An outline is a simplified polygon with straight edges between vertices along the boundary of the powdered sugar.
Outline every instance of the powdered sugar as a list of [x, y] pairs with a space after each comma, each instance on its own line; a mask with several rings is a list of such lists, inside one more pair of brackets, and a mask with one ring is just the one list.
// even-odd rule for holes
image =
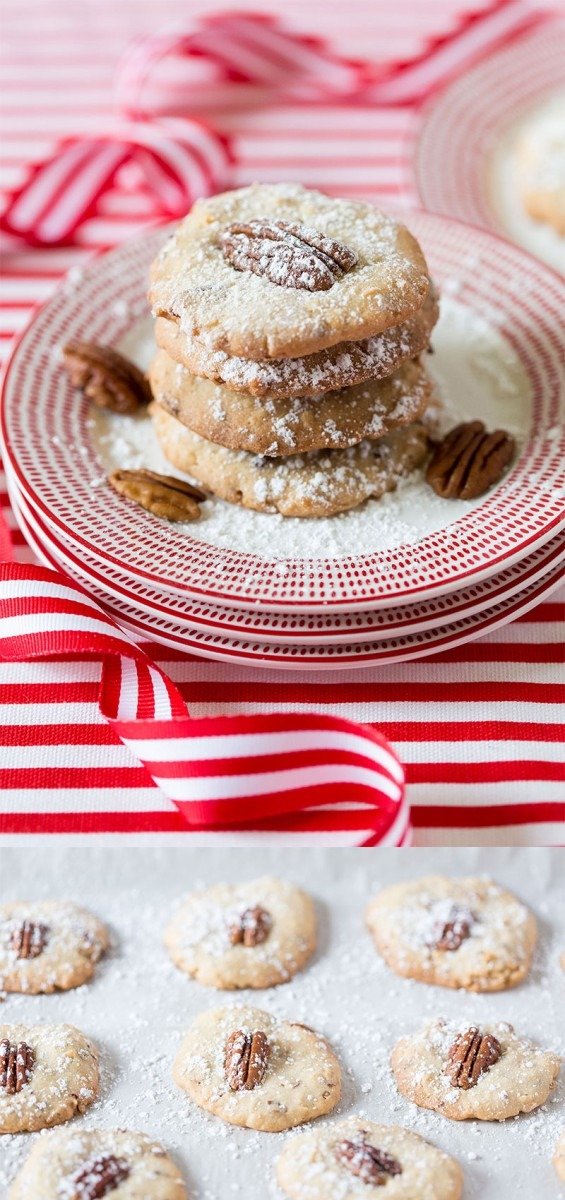
[[[352, 511], [328, 519], [306, 520], [256, 512], [211, 499], [203, 505], [203, 517], [197, 526], [187, 526], [187, 536], [218, 545], [282, 560], [297, 557], [340, 556], [382, 550], [403, 544], [413, 544], [430, 532], [444, 528], [482, 502], [445, 501], [436, 496], [419, 475], [403, 481], [395, 492]], [[520, 447], [529, 424], [530, 392], [528, 379], [514, 351], [496, 330], [497, 311], [490, 313], [488, 321], [456, 300], [457, 279], [442, 299], [440, 320], [433, 337], [434, 352], [425, 364], [437, 381], [444, 406], [443, 425], [447, 427], [464, 418], [479, 417], [491, 428], [499, 426], [513, 433]], [[106, 470], [144, 466], [169, 474], [172, 468], [157, 445], [149, 420], [96, 411], [92, 416], [92, 432]], [[143, 366], [147, 366], [153, 352], [149, 321], [132, 330], [119, 347]]]

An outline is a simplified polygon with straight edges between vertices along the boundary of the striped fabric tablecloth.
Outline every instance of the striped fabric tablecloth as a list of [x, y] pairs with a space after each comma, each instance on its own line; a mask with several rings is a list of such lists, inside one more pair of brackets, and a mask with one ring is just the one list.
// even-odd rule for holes
[[[394, 745], [407, 768], [416, 844], [551, 844], [562, 840], [563, 590], [516, 623], [453, 652], [411, 664], [334, 674], [287, 674], [222, 665], [148, 646], [149, 652], [180, 686], [194, 716], [313, 709], [376, 725]], [[0, 664], [0, 833], [52, 832], [153, 834], [186, 832], [182, 819], [100, 715], [97, 702], [100, 667], [95, 661]], [[215, 7], [209, 3], [189, 6], [179, 0], [84, 0], [80, 7], [65, 0], [11, 0], [5, 22], [2, 73], [3, 144], [0, 188], [7, 192], [19, 185], [28, 164], [47, 156], [60, 136], [98, 133], [110, 124], [116, 62], [131, 39], [161, 26], [182, 27], [190, 14]], [[235, 183], [286, 178], [342, 195], [361, 195], [385, 203], [406, 202], [408, 143], [418, 117], [410, 108], [376, 109], [352, 104], [302, 107], [288, 104], [252, 111], [215, 114], [215, 124], [232, 136], [237, 158]], [[376, 60], [407, 58], [421, 51], [429, 38], [450, 32], [465, 11], [490, 7], [487, 0], [426, 0], [328, 2], [324, 0], [280, 0], [267, 6], [298, 31], [323, 34], [344, 54]], [[34, 306], [50, 295], [65, 271], [82, 266], [93, 251], [111, 247], [145, 225], [150, 212], [146, 196], [116, 188], [104, 201], [102, 210], [82, 227], [72, 248], [36, 250], [6, 238], [0, 310], [0, 346], [3, 357]], [[32, 559], [7, 509], [19, 561]]]

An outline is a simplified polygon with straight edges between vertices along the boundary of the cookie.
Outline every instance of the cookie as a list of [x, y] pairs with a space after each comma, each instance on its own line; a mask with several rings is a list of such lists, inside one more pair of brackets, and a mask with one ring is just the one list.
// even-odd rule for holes
[[381, 892], [369, 903], [366, 914], [367, 925], [383, 958], [397, 974], [429, 983], [477, 992], [498, 991], [513, 987], [522, 982], [529, 972], [537, 935], [537, 925], [533, 914], [513, 895], [485, 877], [453, 879], [441, 876], [432, 876], [394, 885]]
[[177, 469], [188, 474], [219, 498], [252, 509], [300, 517], [326, 517], [357, 506], [369, 497], [378, 497], [395, 488], [400, 478], [420, 466], [428, 455], [428, 436], [424, 424], [416, 423], [397, 430], [375, 443], [365, 441], [350, 449], [317, 452], [304, 456], [290, 456], [280, 460], [272, 460], [219, 446], [190, 431], [154, 402], [150, 408], [158, 440], [165, 455]]
[[46, 993], [78, 987], [93, 976], [96, 964], [109, 944], [108, 932], [104, 925], [89, 911], [70, 902], [60, 901], [9, 902], [0, 906], [0, 989], [9, 992]]
[[165, 934], [165, 942], [172, 960], [182, 971], [202, 984], [220, 989], [265, 988], [288, 981], [308, 962], [316, 947], [316, 911], [311, 897], [299, 888], [276, 878], [264, 877], [248, 883], [221, 884], [191, 893], [173, 918]]
[[565, 1128], [561, 1134], [556, 1145], [555, 1154], [553, 1158], [553, 1164], [558, 1176], [561, 1180], [565, 1181]]
[[174, 1064], [173, 1077], [178, 1086], [186, 1091], [196, 1104], [231, 1124], [269, 1132], [282, 1131], [330, 1112], [340, 1100], [341, 1074], [339, 1064], [326, 1040], [307, 1026], [278, 1019], [270, 1014], [251, 1007], [237, 1006], [217, 1009], [200, 1014], [187, 1033]]
[[98, 1095], [99, 1082], [98, 1053], [96, 1047], [80, 1030], [70, 1025], [44, 1025], [40, 1026], [0, 1025], [0, 1133], [10, 1133], [34, 1131], [67, 1121], [77, 1113], [83, 1113]]
[[312, 1129], [289, 1138], [276, 1164], [276, 1180], [285, 1195], [292, 1200], [375, 1200], [387, 1195], [402, 1200], [459, 1200], [463, 1186], [463, 1174], [457, 1162], [418, 1135], [400, 1126], [381, 1125], [366, 1119], [352, 1117], [329, 1127]]
[[161, 1146], [143, 1134], [121, 1129], [111, 1130], [72, 1130], [57, 1130], [36, 1141], [25, 1163], [8, 1192], [8, 1200], [80, 1200], [93, 1200], [110, 1194], [112, 1200], [187, 1200], [187, 1191], [178, 1169]]
[[484, 1022], [479, 1026], [462, 1021], [454, 1022], [437, 1019], [427, 1023], [420, 1032], [400, 1039], [390, 1057], [397, 1087], [403, 1096], [424, 1108], [432, 1109], [451, 1119], [503, 1120], [533, 1110], [545, 1102], [555, 1086], [560, 1068], [558, 1055], [537, 1048], [531, 1042], [517, 1037], [511, 1025], [504, 1022]]
[[405, 227], [365, 202], [335, 199], [293, 184], [256, 184], [199, 201], [159, 253], [152, 269], [149, 295], [154, 315], [176, 319], [184, 336], [199, 339], [208, 349], [251, 359], [300, 357], [346, 341], [367, 339], [410, 319], [422, 305], [431, 287], [426, 262], [418, 243]]
[[328, 392], [388, 377], [404, 362], [415, 358], [428, 347], [431, 333], [440, 312], [435, 290], [431, 287], [423, 305], [406, 323], [389, 328], [376, 337], [355, 342], [344, 342], [305, 357], [266, 359], [257, 362], [211, 349], [197, 337], [187, 337], [174, 319], [158, 318], [155, 323], [156, 342], [174, 360], [186, 366], [192, 374], [206, 377], [227, 386], [231, 390], [272, 399], [283, 399], [292, 397], [313, 398]]
[[271, 457], [305, 453], [312, 450], [344, 448], [355, 445], [365, 439], [376, 440], [392, 430], [418, 419], [430, 402], [433, 385], [419, 362], [409, 362], [386, 380], [369, 382], [338, 392], [331, 392], [312, 401], [257, 398], [249, 394], [234, 392], [207, 379], [196, 378], [160, 350], [150, 366], [149, 377], [154, 398], [168, 413], [201, 437], [228, 448]]
[[562, 110], [543, 123], [534, 123], [525, 130], [518, 147], [518, 160], [522, 179], [521, 186], [523, 202], [527, 212], [533, 219], [551, 225], [559, 236], [565, 236], [565, 118]]

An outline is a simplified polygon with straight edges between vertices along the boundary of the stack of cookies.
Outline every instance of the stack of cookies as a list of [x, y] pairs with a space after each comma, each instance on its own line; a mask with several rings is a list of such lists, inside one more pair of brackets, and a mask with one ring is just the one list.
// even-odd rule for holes
[[368, 204], [331, 198], [295, 185], [255, 185], [198, 202], [153, 263], [150, 293], [158, 351], [148, 374], [153, 395], [152, 416], [160, 444], [169, 461], [219, 498], [257, 510], [277, 511], [286, 516], [331, 516], [393, 489], [400, 478], [420, 466], [427, 455], [432, 385], [418, 356], [426, 350], [439, 310], [422, 250], [407, 229]]

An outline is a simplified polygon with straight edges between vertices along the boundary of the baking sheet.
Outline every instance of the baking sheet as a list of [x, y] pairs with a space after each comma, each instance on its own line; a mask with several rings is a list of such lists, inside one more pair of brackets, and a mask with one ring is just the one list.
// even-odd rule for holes
[[[203, 850], [101, 846], [87, 849], [63, 839], [32, 841], [24, 848], [0, 847], [0, 899], [51, 897], [70, 898], [90, 907], [111, 926], [115, 946], [100, 964], [94, 981], [75, 991], [42, 997], [8, 995], [0, 1006], [2, 1021], [72, 1022], [95, 1039], [102, 1055], [101, 1097], [79, 1121], [88, 1127], [130, 1126], [160, 1138], [184, 1170], [192, 1200], [280, 1200], [273, 1178], [273, 1162], [289, 1134], [263, 1134], [231, 1127], [197, 1109], [171, 1081], [171, 1065], [185, 1028], [202, 1008], [249, 1001], [278, 1015], [313, 1025], [330, 1039], [344, 1069], [343, 1100], [330, 1120], [356, 1112], [381, 1122], [404, 1124], [458, 1158], [465, 1171], [465, 1200], [552, 1200], [562, 1194], [550, 1160], [565, 1117], [562, 1085], [542, 1110], [501, 1123], [451, 1122], [404, 1101], [397, 1093], [388, 1066], [388, 1054], [397, 1037], [435, 1015], [510, 1020], [521, 1033], [558, 1052], [565, 1050], [565, 1032], [562, 1016], [565, 976], [557, 962], [565, 946], [564, 852], [540, 849], [350, 850]], [[383, 885], [429, 872], [489, 874], [515, 891], [534, 908], [540, 925], [540, 942], [531, 979], [514, 991], [478, 997], [396, 978], [378, 957], [363, 926], [365, 902]], [[280, 874], [309, 889], [317, 900], [320, 920], [319, 949], [310, 967], [290, 983], [264, 992], [221, 993], [191, 982], [170, 963], [162, 943], [162, 931], [176, 902], [192, 887], [223, 880], [246, 880], [264, 873]], [[30, 1135], [0, 1137], [0, 1193], [3, 1197], [31, 1143]]]

